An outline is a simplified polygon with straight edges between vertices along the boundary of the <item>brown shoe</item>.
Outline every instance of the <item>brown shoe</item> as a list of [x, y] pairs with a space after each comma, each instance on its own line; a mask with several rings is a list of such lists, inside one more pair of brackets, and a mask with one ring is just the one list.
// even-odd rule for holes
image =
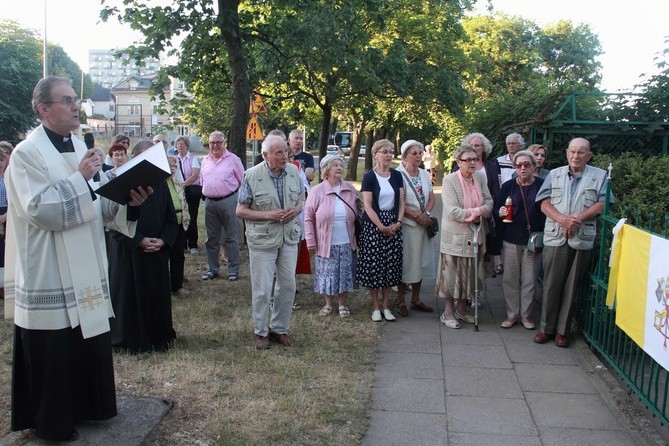
[[559, 333], [556, 333], [554, 343], [559, 347], [565, 348], [569, 346], [569, 341], [568, 337], [563, 335]]
[[256, 349], [260, 349], [260, 350], [264, 349], [268, 349], [270, 348], [270, 344], [268, 336], [264, 336], [256, 335], [255, 344]]
[[543, 344], [547, 342], [554, 337], [550, 334], [545, 334], [544, 332], [538, 332], [533, 339], [535, 343]]
[[408, 317], [409, 315], [407, 307], [405, 304], [402, 304], [398, 306], [398, 314], [403, 317]]
[[269, 334], [269, 339], [277, 343], [286, 347], [292, 347], [294, 344], [292, 339], [286, 334], [280, 334], [270, 331]]

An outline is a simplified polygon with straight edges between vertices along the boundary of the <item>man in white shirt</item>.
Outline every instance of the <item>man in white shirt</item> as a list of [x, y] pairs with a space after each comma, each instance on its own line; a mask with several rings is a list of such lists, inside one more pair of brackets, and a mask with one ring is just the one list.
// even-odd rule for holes
[[513, 164], [513, 159], [516, 153], [525, 147], [525, 142], [521, 135], [517, 133], [511, 133], [506, 138], [506, 146], [508, 153], [497, 158], [500, 168], [500, 185], [509, 180], [512, 176], [515, 170], [515, 166]]

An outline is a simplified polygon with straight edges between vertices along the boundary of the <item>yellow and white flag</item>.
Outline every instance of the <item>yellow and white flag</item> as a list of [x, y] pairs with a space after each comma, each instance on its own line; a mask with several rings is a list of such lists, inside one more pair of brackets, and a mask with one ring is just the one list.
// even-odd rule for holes
[[618, 235], [618, 246], [613, 248], [612, 253], [613, 258], [607, 298], [607, 304], [612, 304], [612, 298], [615, 293], [616, 307], [616, 324], [664, 368], [669, 370], [669, 240], [654, 235], [629, 225], [625, 224]]

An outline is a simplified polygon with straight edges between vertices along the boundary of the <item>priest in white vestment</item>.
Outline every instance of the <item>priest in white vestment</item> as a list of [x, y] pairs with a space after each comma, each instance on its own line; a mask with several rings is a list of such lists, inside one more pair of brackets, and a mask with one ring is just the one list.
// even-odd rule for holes
[[89, 149], [70, 132], [79, 128], [79, 101], [68, 79], [47, 76], [38, 83], [33, 93], [33, 108], [42, 122], [14, 151], [5, 177], [9, 203], [6, 235], [5, 316], [15, 321], [12, 386], [12, 431], [34, 428], [38, 437], [50, 440], [73, 440], [78, 436], [74, 424], [84, 420], [103, 420], [116, 416], [116, 405], [109, 319], [113, 314], [109, 293], [103, 225], [133, 235], [135, 228], [134, 208], [146, 199], [147, 191], [133, 191], [129, 207], [119, 205], [96, 195], [93, 191], [98, 185], [107, 181], [107, 176], [100, 175], [101, 161], [94, 149]]

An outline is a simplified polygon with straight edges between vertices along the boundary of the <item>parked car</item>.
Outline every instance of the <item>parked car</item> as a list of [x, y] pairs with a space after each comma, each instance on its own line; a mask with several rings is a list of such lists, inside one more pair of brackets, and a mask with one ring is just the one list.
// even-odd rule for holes
[[352, 132], [341, 131], [337, 131], [332, 137], [332, 143], [339, 146], [344, 156], [350, 155], [352, 139]]
[[366, 153], [366, 145], [362, 144], [364, 145], [360, 145], [359, 150], [359, 156], [360, 156], [364, 157]]
[[328, 145], [326, 151], [327, 154], [330, 155], [336, 155], [343, 156], [343, 152], [339, 146], [335, 145]]

